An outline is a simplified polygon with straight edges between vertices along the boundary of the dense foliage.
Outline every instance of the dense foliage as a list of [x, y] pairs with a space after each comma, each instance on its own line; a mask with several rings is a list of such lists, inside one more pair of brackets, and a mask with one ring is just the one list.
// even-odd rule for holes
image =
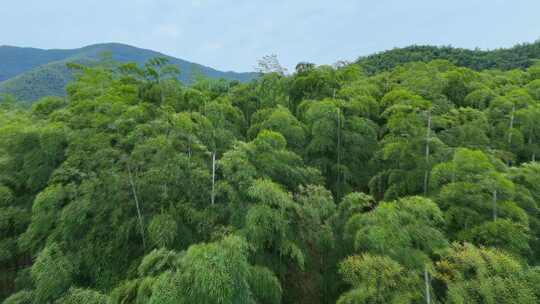
[[521, 44], [508, 49], [484, 50], [477, 49], [473, 50], [457, 48], [446, 46], [441, 47], [431, 46], [416, 45], [403, 48], [399, 48], [359, 58], [358, 62], [363, 68], [366, 73], [371, 74], [383, 71], [388, 71], [399, 65], [412, 62], [427, 62], [438, 59], [448, 60], [458, 66], [470, 68], [475, 70], [494, 69], [508, 70], [522, 68], [527, 68], [533, 64], [536, 59], [540, 59], [540, 41], [536, 41], [538, 42]]
[[67, 88], [67, 98], [46, 97], [27, 110], [5, 96], [0, 108], [0, 295], [6, 304], [38, 303], [129, 304], [201, 303], [205, 304], [276, 303], [534, 303], [540, 302], [540, 165], [537, 161], [540, 149], [540, 64], [524, 70], [472, 70], [441, 60], [400, 65], [388, 71], [369, 75], [357, 64], [335, 67], [300, 63], [295, 73], [287, 77], [269, 63], [263, 76], [247, 84], [202, 79], [187, 87], [177, 80], [178, 70], [159, 57], [140, 67], [135, 64], [92, 66], [71, 65], [77, 77]]

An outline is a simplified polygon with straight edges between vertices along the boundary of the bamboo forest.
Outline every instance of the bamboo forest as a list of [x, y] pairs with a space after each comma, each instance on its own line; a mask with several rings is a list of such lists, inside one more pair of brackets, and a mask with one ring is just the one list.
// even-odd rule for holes
[[400, 59], [382, 54], [327, 66], [304, 62], [287, 72], [274, 56], [266, 56], [258, 63], [257, 76], [247, 81], [214, 79], [198, 75], [188, 85], [177, 78], [184, 72], [160, 56], [141, 64], [116, 62], [105, 55], [98, 61], [87, 64], [68, 63], [73, 76], [62, 96], [45, 96], [34, 102], [23, 102], [5, 93], [0, 99], [0, 300], [5, 304], [164, 304], [187, 303], [213, 304], [422, 303], [540, 303], [540, 63], [533, 60], [521, 61], [517, 51], [499, 61], [496, 52], [489, 61], [454, 48], [444, 59], [442, 49], [402, 49], [400, 53], [429, 52], [429, 56]]

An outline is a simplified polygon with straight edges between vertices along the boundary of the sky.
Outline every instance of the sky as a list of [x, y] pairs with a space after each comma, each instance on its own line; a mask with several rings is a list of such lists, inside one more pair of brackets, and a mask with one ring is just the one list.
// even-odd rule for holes
[[318, 64], [331, 64], [341, 60], [354, 60], [363, 55], [414, 44], [449, 45], [459, 47], [489, 49], [512, 46], [518, 43], [537, 41], [540, 37], [540, 0], [335, 0], [331, 1], [315, 0], [65, 0], [0, 0], [0, 45], [8, 45], [43, 48], [76, 48], [96, 43], [117, 42], [154, 50], [173, 56], [223, 70], [252, 71], [258, 60], [265, 55], [276, 54], [283, 65], [291, 69], [299, 62], [306, 61]]

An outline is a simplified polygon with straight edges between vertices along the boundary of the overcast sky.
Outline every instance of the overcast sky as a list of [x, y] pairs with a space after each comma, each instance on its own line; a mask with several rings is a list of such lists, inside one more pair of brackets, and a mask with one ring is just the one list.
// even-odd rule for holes
[[267, 54], [277, 54], [283, 65], [293, 67], [298, 61], [308, 61], [320, 64], [330, 64], [340, 60], [352, 60], [361, 55], [412, 44], [450, 45], [471, 48], [489, 48], [508, 47], [520, 42], [532, 42], [540, 38], [540, 0], [262, 0], [0, 0], [0, 44], [46, 48], [74, 48], [101, 42], [119, 42], [155, 50], [177, 57], [224, 70], [251, 71], [258, 59]]

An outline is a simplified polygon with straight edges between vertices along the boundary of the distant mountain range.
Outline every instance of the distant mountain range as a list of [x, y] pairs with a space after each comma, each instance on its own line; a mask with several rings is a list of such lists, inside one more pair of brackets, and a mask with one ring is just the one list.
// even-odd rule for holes
[[[7, 93], [24, 102], [31, 102], [45, 96], [61, 96], [65, 94], [65, 86], [72, 78], [72, 74], [65, 64], [70, 62], [87, 63], [95, 62], [103, 52], [110, 52], [114, 60], [121, 62], [134, 62], [141, 65], [151, 58], [165, 56], [182, 71], [179, 79], [188, 85], [198, 73], [210, 78], [221, 78], [245, 82], [257, 78], [257, 73], [240, 73], [219, 71], [206, 66], [176, 58], [154, 51], [117, 43], [97, 44], [77, 49], [63, 50], [48, 50], [7, 46], [0, 46], [0, 94]], [[540, 40], [533, 43], [520, 44], [511, 48], [491, 50], [473, 50], [443, 46], [423, 46], [415, 45], [403, 48], [398, 48], [358, 58], [356, 63], [362, 67], [363, 71], [370, 75], [390, 70], [395, 67], [402, 64], [419, 61], [426, 62], [438, 59], [448, 60], [457, 65], [479, 70], [490, 69], [498, 69], [505, 70], [526, 68], [540, 59]]]
[[183, 60], [154, 51], [117, 43], [105, 43], [92, 45], [77, 49], [70, 49], [62, 50], [58, 49], [48, 50], [33, 48], [26, 48], [10, 46], [0, 46], [0, 93], [8, 93], [25, 102], [30, 102], [45, 96], [61, 96], [65, 94], [65, 86], [72, 78], [72, 74], [65, 64], [70, 62], [85, 63], [94, 62], [99, 59], [100, 54], [106, 52], [110, 53], [115, 61], [122, 62], [134, 62], [140, 64], [145, 63], [148, 59], [156, 57], [165, 57], [169, 59], [171, 64], [177, 65], [181, 72], [179, 79], [185, 83], [191, 83], [195, 74], [201, 74], [210, 78], [234, 80], [245, 82], [255, 78], [258, 74], [252, 73], [224, 72], [202, 65]]

